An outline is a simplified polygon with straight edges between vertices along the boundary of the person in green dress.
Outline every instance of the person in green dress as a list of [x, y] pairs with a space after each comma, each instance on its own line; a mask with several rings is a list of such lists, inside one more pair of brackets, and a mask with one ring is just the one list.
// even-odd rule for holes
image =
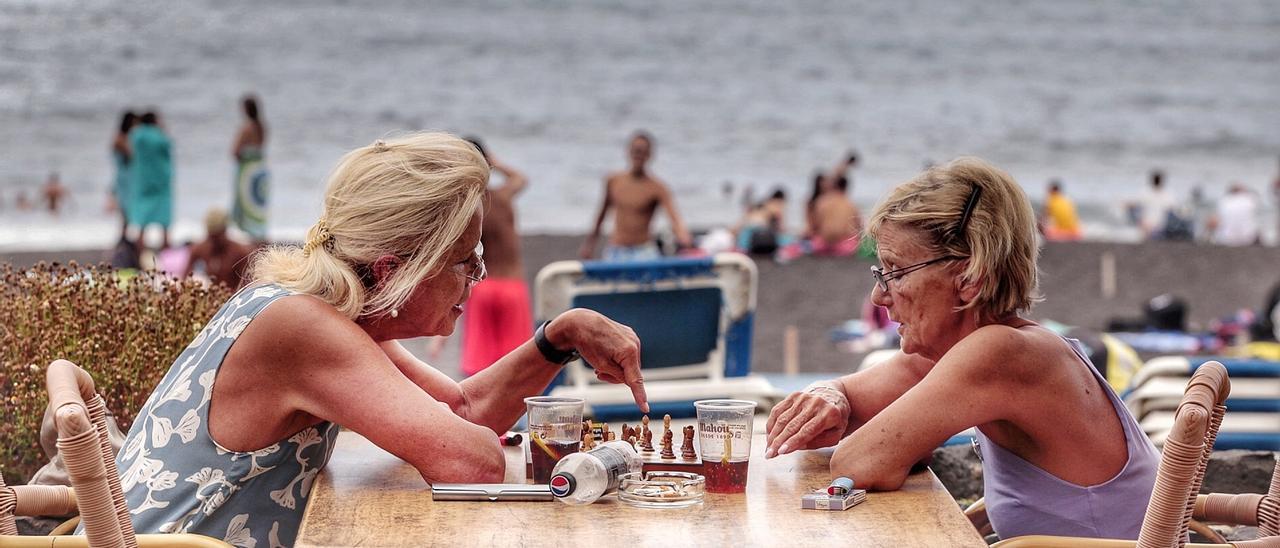
[[146, 228], [157, 223], [162, 229], [162, 249], [169, 247], [169, 229], [172, 219], [172, 176], [171, 141], [160, 125], [160, 116], [154, 112], [147, 112], [140, 117], [140, 124], [130, 131], [128, 140], [132, 156], [129, 168], [129, 198], [127, 202], [126, 215], [130, 224], [138, 228], [137, 248], [144, 249]]

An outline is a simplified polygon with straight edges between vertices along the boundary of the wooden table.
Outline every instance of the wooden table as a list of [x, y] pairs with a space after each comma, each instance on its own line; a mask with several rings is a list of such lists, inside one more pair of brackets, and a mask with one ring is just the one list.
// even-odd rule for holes
[[[876, 546], [985, 547], [983, 541], [931, 471], [913, 474], [899, 492], [869, 493], [867, 501], [844, 512], [800, 510], [800, 496], [808, 490], [825, 487], [829, 480], [829, 451], [804, 451], [768, 460], [763, 459], [764, 437], [755, 436], [746, 495], [707, 494], [703, 505], [680, 509], [644, 509], [631, 507], [610, 496], [589, 505], [575, 507], [555, 502], [433, 502], [429, 488], [415, 469], [357, 434], [345, 431], [339, 435], [333, 457], [314, 485], [297, 541], [299, 547], [360, 546], [597, 546], [613, 548], [688, 546]], [[507, 483], [524, 482], [524, 457], [519, 448], [507, 448]]]

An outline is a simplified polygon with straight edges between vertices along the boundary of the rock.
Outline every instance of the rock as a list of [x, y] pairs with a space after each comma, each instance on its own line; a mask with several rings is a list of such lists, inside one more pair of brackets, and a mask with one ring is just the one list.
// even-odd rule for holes
[[[1254, 493], [1263, 494], [1267, 492], [1275, 466], [1275, 456], [1268, 451], [1223, 450], [1214, 452], [1211, 456], [1202, 489], [1202, 493]], [[967, 505], [982, 496], [983, 486], [981, 463], [969, 445], [954, 445], [934, 450], [930, 467], [939, 478], [953, 498], [963, 505]]]
[[1266, 451], [1232, 450], [1220, 450], [1211, 454], [1201, 492], [1206, 493], [1250, 493], [1265, 494], [1268, 489], [1276, 463], [1274, 454]]
[[954, 499], [966, 506], [982, 496], [983, 484], [981, 462], [969, 444], [941, 447], [934, 450], [930, 467], [940, 480]]

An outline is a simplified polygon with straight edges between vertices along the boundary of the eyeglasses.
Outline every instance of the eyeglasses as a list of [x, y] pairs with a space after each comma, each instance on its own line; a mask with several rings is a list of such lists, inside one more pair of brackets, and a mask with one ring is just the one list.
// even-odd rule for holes
[[478, 244], [474, 251], [475, 258], [474, 263], [470, 260], [460, 264], [466, 265], [467, 271], [460, 270], [455, 268], [455, 272], [461, 274], [467, 279], [469, 287], [473, 286], [487, 278], [487, 270], [483, 258], [483, 244]]
[[889, 287], [888, 282], [897, 279], [901, 278], [908, 274], [939, 262], [962, 259], [965, 257], [951, 256], [944, 256], [924, 262], [888, 271], [884, 271], [880, 266], [876, 265], [871, 266], [871, 272], [875, 281], [884, 292], [889, 292]]

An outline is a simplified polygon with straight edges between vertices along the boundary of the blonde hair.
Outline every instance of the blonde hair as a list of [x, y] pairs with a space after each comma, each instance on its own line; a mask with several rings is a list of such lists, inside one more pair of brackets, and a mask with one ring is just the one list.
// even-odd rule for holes
[[[980, 283], [978, 296], [956, 310], [976, 308], [981, 319], [988, 322], [1028, 309], [1039, 300], [1037, 263], [1039, 251], [1036, 236], [1035, 216], [1030, 202], [1017, 182], [1006, 172], [979, 158], [961, 157], [943, 166], [933, 167], [894, 189], [872, 214], [867, 231], [874, 238], [885, 223], [899, 223], [922, 231], [930, 237], [926, 247], [940, 256], [954, 256], [968, 258], [962, 280]], [[972, 200], [972, 209], [966, 221], [965, 212]]]
[[206, 214], [204, 221], [205, 223], [206, 232], [211, 234], [225, 231], [228, 224], [228, 215], [225, 209], [218, 208], [211, 208]]
[[[268, 282], [324, 300], [350, 319], [384, 314], [403, 305], [421, 281], [444, 269], [448, 251], [466, 229], [484, 195], [489, 175], [489, 165], [473, 144], [449, 134], [424, 132], [389, 138], [345, 154], [329, 177], [320, 221], [308, 231], [306, 246], [275, 246], [259, 254], [252, 266], [254, 282]], [[399, 256], [403, 261], [390, 276], [373, 287], [372, 262], [385, 255]]]

